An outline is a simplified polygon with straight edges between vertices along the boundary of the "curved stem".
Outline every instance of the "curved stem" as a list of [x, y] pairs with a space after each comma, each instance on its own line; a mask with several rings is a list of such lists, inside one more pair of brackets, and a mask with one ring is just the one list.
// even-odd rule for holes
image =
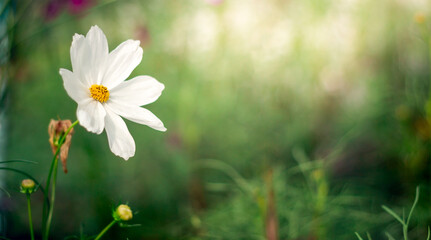
[[51, 201], [49, 205], [45, 204], [44, 203], [43, 210], [43, 221], [42, 221], [44, 230], [43, 239], [48, 240], [50, 228], [50, 226], [52, 219], [53, 210], [55, 198], [55, 191], [57, 174], [58, 166], [58, 156], [60, 152], [60, 150], [67, 136], [73, 128], [75, 126], [80, 122], [77, 119], [66, 131], [59, 140], [57, 149], [53, 157], [48, 175], [48, 176], [45, 189], [47, 189], [47, 195], [49, 192], [49, 187], [51, 183], [51, 178], [54, 174], [53, 179], [51, 197]]
[[55, 200], [56, 184], [57, 175], [58, 169], [58, 159], [57, 157], [54, 161], [54, 166], [53, 179], [52, 186], [51, 199], [48, 214], [46, 222], [46, 227], [45, 234], [47, 240], [48, 238], [50, 229], [50, 225], [52, 220], [53, 209]]
[[[429, 73], [430, 79], [429, 84], [430, 82], [429, 89], [428, 100], [426, 101], [425, 106], [426, 116], [429, 122], [431, 118], [431, 73]], [[431, 38], [429, 38], [427, 39], [428, 45], [428, 52], [429, 60], [428, 60], [430, 65], [429, 65], [431, 68]]]
[[112, 227], [117, 221], [114, 219], [111, 223], [106, 226], [97, 236], [94, 240], [98, 240]]
[[[43, 237], [44, 240], [48, 240], [49, 231], [48, 220], [47, 218], [49, 214], [49, 212], [53, 204], [52, 202], [48, 202], [49, 204], [43, 204], [42, 221]], [[46, 183], [46, 187], [45, 188], [47, 192], [46, 191], [46, 196], [49, 200], [49, 190], [51, 179], [52, 174], [54, 167], [58, 162], [58, 156], [61, 146], [60, 144], [52, 160], [48, 176]]]
[[33, 226], [32, 219], [31, 207], [30, 194], [28, 193], [26, 194], [27, 200], [28, 211], [29, 225], [31, 236], [31, 240], [34, 240], [35, 239], [34, 236]]

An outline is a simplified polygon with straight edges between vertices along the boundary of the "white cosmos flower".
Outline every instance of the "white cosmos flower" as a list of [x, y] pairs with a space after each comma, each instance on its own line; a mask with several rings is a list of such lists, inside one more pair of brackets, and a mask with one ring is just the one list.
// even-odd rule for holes
[[165, 86], [150, 76], [138, 76], [126, 81], [126, 79], [141, 61], [143, 52], [139, 41], [129, 40], [122, 43], [115, 49], [109, 53], [106, 36], [98, 26], [92, 26], [86, 36], [74, 34], [70, 52], [73, 72], [66, 69], [60, 69], [66, 91], [71, 98], [78, 103], [77, 116], [80, 124], [89, 131], [99, 135], [105, 128], [111, 151], [126, 160], [135, 155], [135, 142], [121, 116], [137, 123], [143, 124], [160, 131], [167, 131], [162, 122], [150, 111], [140, 106], [154, 102], [160, 95]]

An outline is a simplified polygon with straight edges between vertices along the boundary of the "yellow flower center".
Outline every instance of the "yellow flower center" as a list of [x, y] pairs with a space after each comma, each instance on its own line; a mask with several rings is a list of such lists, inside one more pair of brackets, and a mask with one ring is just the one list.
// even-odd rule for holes
[[89, 88], [91, 95], [92, 98], [102, 103], [106, 102], [109, 98], [109, 93], [108, 89], [104, 86], [102, 85], [98, 85], [94, 84]]

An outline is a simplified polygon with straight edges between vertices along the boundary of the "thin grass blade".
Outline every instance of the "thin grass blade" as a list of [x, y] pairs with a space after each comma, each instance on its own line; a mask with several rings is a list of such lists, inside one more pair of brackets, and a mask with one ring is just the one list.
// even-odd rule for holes
[[383, 205], [382, 204], [382, 208], [391, 215], [404, 226], [405, 224], [404, 222], [399, 215], [398, 215], [389, 208], [387, 206]]
[[388, 240], [394, 240], [396, 239], [387, 232], [385, 232], [385, 234], [388, 238]]
[[363, 240], [357, 231], [356, 233], [355, 231], [355, 234], [359, 240]]
[[419, 185], [416, 189], [416, 193], [414, 202], [411, 209], [410, 210], [407, 220], [406, 225], [408, 226], [413, 212], [417, 204], [419, 199], [420, 192]]
[[430, 228], [428, 225], [428, 231], [427, 240], [430, 240], [431, 235], [430, 232]]
[[34, 161], [22, 159], [11, 159], [13, 160], [0, 161], [0, 164], [9, 163], [21, 162], [22, 163], [38, 164], [39, 163]]

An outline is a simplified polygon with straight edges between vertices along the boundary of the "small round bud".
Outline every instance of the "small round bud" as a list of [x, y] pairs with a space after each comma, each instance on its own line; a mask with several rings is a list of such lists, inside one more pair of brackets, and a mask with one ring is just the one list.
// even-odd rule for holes
[[120, 204], [122, 205], [119, 205], [115, 211], [114, 210], [113, 216], [116, 221], [128, 221], [132, 219], [133, 218], [133, 214], [129, 206], [124, 204]]
[[29, 179], [24, 179], [23, 181], [22, 179], [21, 186], [21, 192], [24, 193], [30, 193], [30, 194], [34, 192], [35, 190], [36, 192], [35, 183], [33, 180]]

